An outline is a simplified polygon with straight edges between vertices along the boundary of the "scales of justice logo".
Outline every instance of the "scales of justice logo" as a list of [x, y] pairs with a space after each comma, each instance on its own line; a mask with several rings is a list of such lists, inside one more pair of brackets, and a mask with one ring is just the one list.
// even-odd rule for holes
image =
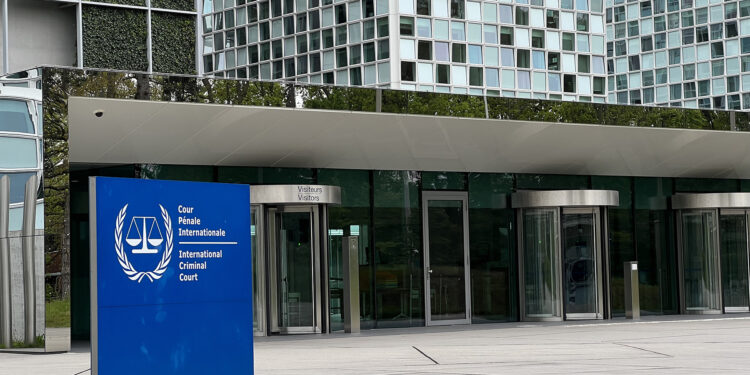
[[166, 270], [170, 261], [173, 248], [173, 233], [171, 219], [164, 207], [159, 205], [165, 233], [162, 233], [157, 217], [151, 216], [132, 216], [125, 237], [125, 243], [131, 247], [131, 253], [138, 256], [158, 254], [160, 245], [165, 244], [160, 260], [153, 270], [147, 271], [138, 271], [129, 260], [123, 241], [123, 231], [128, 205], [126, 204], [120, 211], [116, 219], [115, 232], [115, 249], [119, 263], [129, 280], [141, 282], [145, 276], [152, 282], [161, 278]]

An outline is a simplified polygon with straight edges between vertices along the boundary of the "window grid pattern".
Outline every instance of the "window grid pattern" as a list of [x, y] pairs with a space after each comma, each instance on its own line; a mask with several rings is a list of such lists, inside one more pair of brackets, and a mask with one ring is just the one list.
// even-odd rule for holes
[[400, 89], [539, 98], [605, 102], [606, 98], [604, 11], [601, 0], [520, 0], [512, 1], [398, 0], [399, 27]]
[[737, 110], [750, 108], [750, 0], [734, 1], [700, 0], [663, 0], [641, 1], [608, 0], [606, 5], [607, 41], [608, 103], [657, 105], [707, 109], [711, 108]]
[[304, 82], [345, 85], [375, 85], [391, 82], [390, 71], [390, 47], [388, 14], [389, 4], [388, 0], [360, 0], [347, 2], [330, 0], [273, 0], [257, 1], [235, 0], [205, 0], [203, 12], [203, 65], [205, 73], [220, 77], [271, 80], [293, 80]]

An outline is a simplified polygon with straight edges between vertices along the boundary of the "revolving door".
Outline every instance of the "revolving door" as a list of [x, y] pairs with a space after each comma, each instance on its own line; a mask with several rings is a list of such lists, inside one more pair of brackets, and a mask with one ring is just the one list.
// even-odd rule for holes
[[750, 246], [748, 241], [750, 206], [750, 193], [703, 193], [701, 194], [677, 194], [672, 199], [673, 209], [677, 210], [680, 311], [684, 314], [712, 314], [742, 312], [750, 312], [749, 263]]
[[606, 207], [618, 205], [618, 195], [617, 191], [592, 190], [523, 191], [512, 194], [513, 207], [518, 209], [519, 276], [519, 288], [521, 319], [525, 321], [549, 321], [591, 319], [603, 319], [605, 315], [605, 273], [607, 261], [606, 240]]
[[253, 321], [255, 335], [314, 333], [330, 333], [328, 282], [328, 223], [328, 204], [340, 204], [340, 188], [332, 186], [312, 185], [266, 185], [251, 187], [251, 201], [252, 223], [254, 316]]

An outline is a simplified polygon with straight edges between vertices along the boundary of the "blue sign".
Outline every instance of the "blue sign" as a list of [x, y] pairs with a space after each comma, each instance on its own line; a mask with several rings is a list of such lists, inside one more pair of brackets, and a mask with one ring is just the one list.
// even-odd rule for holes
[[242, 185], [94, 177], [91, 182], [92, 271], [92, 372], [104, 374], [253, 374], [252, 274], [250, 204], [249, 186]]

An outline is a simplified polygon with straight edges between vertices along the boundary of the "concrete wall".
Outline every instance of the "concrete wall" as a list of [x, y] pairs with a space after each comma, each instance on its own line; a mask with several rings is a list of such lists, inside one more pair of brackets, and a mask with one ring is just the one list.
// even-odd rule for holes
[[[23, 275], [22, 244], [21, 232], [11, 232], [9, 235], [11, 262], [12, 321], [13, 341], [24, 341], [24, 298]], [[37, 336], [44, 334], [45, 322], [45, 303], [44, 264], [44, 241], [43, 230], [37, 230], [34, 243], [36, 284], [36, 328]]]
[[[8, 0], [9, 13], [9, 63], [8, 72], [15, 72], [42, 65], [55, 65], [74, 66], [76, 62], [76, 18], [75, 7], [65, 3], [52, 2], [37, 0]], [[0, 37], [0, 56], [2, 53], [2, 41]]]

